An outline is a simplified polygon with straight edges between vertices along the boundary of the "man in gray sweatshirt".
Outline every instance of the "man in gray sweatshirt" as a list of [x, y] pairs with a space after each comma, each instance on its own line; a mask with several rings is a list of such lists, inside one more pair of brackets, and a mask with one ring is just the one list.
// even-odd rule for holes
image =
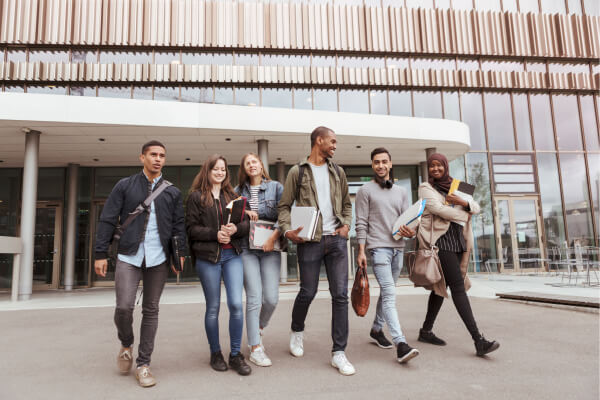
[[[398, 362], [405, 363], [419, 354], [418, 350], [410, 347], [407, 343], [399, 322], [396, 306], [396, 283], [403, 265], [403, 250], [405, 245], [404, 240], [395, 240], [392, 235], [392, 228], [395, 221], [409, 206], [406, 190], [394, 184], [390, 178], [390, 174], [392, 166], [391, 155], [384, 147], [373, 149], [371, 155], [372, 167], [375, 173], [374, 179], [362, 186], [357, 193], [355, 202], [356, 212], [356, 228], [359, 250], [357, 260], [360, 268], [367, 268], [367, 262], [365, 248], [371, 253], [374, 273], [380, 287], [380, 294], [377, 304], [375, 319], [370, 333], [371, 337], [379, 347], [388, 349], [396, 345]], [[413, 237], [415, 232], [403, 225], [398, 232], [404, 237]], [[388, 341], [381, 330], [386, 322], [392, 336], [393, 344]]]

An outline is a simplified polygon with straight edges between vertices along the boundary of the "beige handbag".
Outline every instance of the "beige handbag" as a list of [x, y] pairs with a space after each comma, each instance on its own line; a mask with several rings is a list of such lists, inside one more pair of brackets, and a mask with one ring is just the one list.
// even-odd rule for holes
[[438, 248], [432, 243], [433, 235], [433, 215], [431, 221], [429, 248], [422, 248], [421, 243], [419, 243], [419, 247], [417, 251], [409, 255], [408, 261], [409, 273], [409, 279], [413, 282], [415, 286], [430, 286], [440, 281], [442, 278], [440, 271], [441, 267], [438, 255]]

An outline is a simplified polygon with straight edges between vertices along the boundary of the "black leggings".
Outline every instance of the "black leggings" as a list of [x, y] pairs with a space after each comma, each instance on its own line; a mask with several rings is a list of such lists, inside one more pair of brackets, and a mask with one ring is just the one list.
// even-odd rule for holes
[[[438, 252], [446, 284], [450, 288], [454, 304], [460, 316], [469, 332], [474, 340], [479, 337], [479, 333], [465, 289], [464, 282], [460, 269], [460, 260], [463, 253], [457, 253], [441, 250]], [[444, 297], [438, 295], [432, 290], [428, 302], [428, 307], [426, 317], [423, 326], [423, 330], [428, 331], [432, 330], [435, 320], [443, 303]]]

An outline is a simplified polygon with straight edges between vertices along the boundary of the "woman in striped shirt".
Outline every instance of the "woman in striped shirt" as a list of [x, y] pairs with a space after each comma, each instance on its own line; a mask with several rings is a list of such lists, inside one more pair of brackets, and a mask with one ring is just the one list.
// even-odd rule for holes
[[442, 280], [431, 287], [426, 317], [422, 328], [419, 333], [419, 341], [439, 345], [447, 344], [432, 332], [433, 325], [443, 302], [444, 297], [448, 297], [446, 287], [450, 287], [454, 304], [458, 312], [474, 341], [477, 355], [482, 356], [497, 349], [500, 343], [494, 341], [487, 341], [479, 331], [473, 315], [469, 300], [466, 293], [470, 286], [470, 281], [466, 275], [469, 259], [469, 254], [473, 244], [473, 236], [471, 228], [471, 215], [479, 212], [481, 207], [473, 200], [467, 201], [455, 194], [448, 194], [453, 179], [449, 174], [448, 162], [445, 156], [441, 154], [433, 154], [428, 159], [427, 163], [429, 176], [428, 181], [419, 186], [419, 197], [426, 200], [426, 205], [417, 234], [420, 246], [428, 248], [433, 244], [439, 249], [438, 253], [442, 269]]
[[266, 354], [262, 341], [263, 330], [267, 325], [278, 303], [281, 257], [281, 253], [274, 250], [275, 241], [279, 240], [280, 232], [277, 228], [277, 206], [283, 192], [283, 186], [279, 182], [271, 180], [268, 173], [259, 157], [253, 153], [248, 153], [241, 159], [239, 174], [239, 185], [235, 189], [238, 194], [247, 197], [250, 210], [246, 211], [252, 221], [263, 220], [275, 223], [273, 232], [261, 249], [250, 249], [247, 240], [242, 255], [244, 267], [244, 284], [246, 292], [246, 322], [248, 342], [250, 349], [250, 361], [259, 366], [269, 366], [273, 364]]

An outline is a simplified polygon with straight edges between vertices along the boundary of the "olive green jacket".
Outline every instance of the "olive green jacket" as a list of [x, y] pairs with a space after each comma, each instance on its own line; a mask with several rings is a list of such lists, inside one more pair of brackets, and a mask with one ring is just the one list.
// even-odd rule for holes
[[[278, 217], [279, 229], [284, 233], [291, 229], [291, 208], [295, 201], [297, 206], [311, 206], [319, 209], [318, 203], [317, 192], [311, 168], [306, 157], [300, 164], [305, 166], [299, 194], [299, 198], [296, 199], [297, 186], [299, 171], [299, 165], [294, 165], [289, 171], [285, 182], [284, 189], [280, 202], [278, 204]], [[349, 194], [347, 180], [344, 170], [340, 167], [338, 168], [339, 174], [331, 161], [327, 160], [329, 175], [331, 199], [333, 212], [338, 221], [338, 227], [345, 225], [351, 226], [352, 218], [352, 206]], [[322, 233], [322, 217], [319, 217], [317, 228], [313, 241], [318, 243], [321, 239]]]

